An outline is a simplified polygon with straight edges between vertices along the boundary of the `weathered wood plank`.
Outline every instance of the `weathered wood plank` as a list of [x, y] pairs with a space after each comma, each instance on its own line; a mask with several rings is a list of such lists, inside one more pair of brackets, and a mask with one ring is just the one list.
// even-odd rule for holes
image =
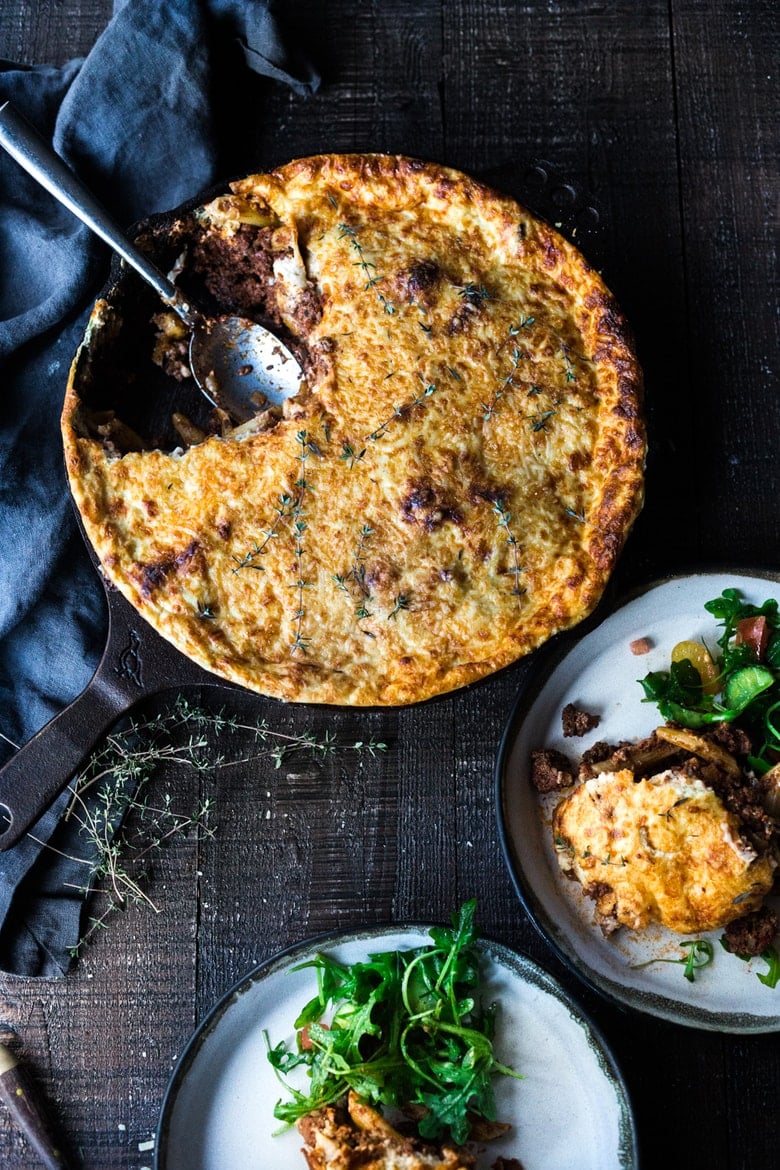
[[44, 64], [61, 65], [74, 58], [86, 55], [97, 37], [110, 19], [112, 11], [112, 0], [68, 0], [68, 4], [55, 0], [36, 0], [35, 4], [24, 0], [3, 0], [0, 16], [0, 57], [21, 64]]
[[778, 361], [777, 208], [780, 147], [777, 131], [777, 64], [780, 53], [780, 34], [775, 3], [759, 0], [748, 7], [724, 0], [714, 3], [676, 0], [672, 3], [676, 91], [679, 114], [680, 158], [690, 345], [686, 376], [696, 417], [694, 440], [686, 454], [685, 512], [701, 518], [695, 548], [707, 559], [778, 565], [780, 541], [776, 503], [780, 489], [780, 413], [774, 406]]
[[[778, 417], [767, 378], [776, 357], [770, 200], [777, 176], [776, 104], [771, 87], [778, 46], [769, 0], [655, 0], [643, 5], [573, 0], [396, 0], [298, 0], [283, 11], [324, 72], [323, 88], [311, 101], [252, 77], [221, 99], [225, 174], [324, 150], [394, 150], [435, 159], [487, 176], [513, 194], [524, 196], [528, 161], [548, 157], [589, 192], [602, 217], [597, 234], [584, 242], [618, 296], [637, 334], [646, 373], [653, 448], [648, 471], [648, 502], [619, 571], [623, 583], [705, 556], [779, 561], [776, 522]], [[115, 919], [64, 983], [32, 983], [0, 977], [5, 1021], [20, 1030], [30, 1060], [89, 1170], [151, 1165], [139, 1147], [153, 1132], [168, 1073], [197, 1019], [253, 964], [305, 936], [369, 920], [446, 918], [461, 899], [477, 894], [484, 932], [520, 947], [553, 972], [589, 1011], [614, 1048], [633, 1096], [646, 1168], [668, 1166], [670, 1144], [692, 1170], [771, 1165], [777, 1143], [778, 1046], [774, 1037], [739, 1038], [694, 1032], [620, 1011], [590, 992], [556, 960], [522, 912], [501, 859], [493, 803], [493, 758], [524, 669], [521, 665], [456, 695], [400, 712], [353, 712], [292, 708], [237, 694], [229, 706], [246, 722], [264, 716], [286, 734], [332, 730], [343, 740], [376, 737], [391, 746], [387, 755], [288, 759], [279, 770], [268, 758], [210, 772], [200, 783], [215, 787], [217, 836], [198, 845], [183, 840], [164, 855], [148, 887], [161, 915], [134, 909]], [[86, 49], [110, 15], [110, 0], [7, 0], [0, 19], [0, 55], [32, 61], [62, 61]], [[0, 1113], [0, 1164], [34, 1170], [35, 1160]], [[214, 751], [250, 753], [256, 745], [247, 731], [221, 734]], [[193, 777], [171, 775], [159, 780], [192, 800]]]

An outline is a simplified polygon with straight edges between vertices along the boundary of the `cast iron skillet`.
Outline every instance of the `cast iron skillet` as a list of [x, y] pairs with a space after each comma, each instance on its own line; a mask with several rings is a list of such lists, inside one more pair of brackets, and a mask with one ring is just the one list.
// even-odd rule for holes
[[[231, 690], [244, 689], [201, 668], [156, 632], [106, 578], [82, 527], [82, 533], [105, 589], [108, 607], [108, 636], [102, 658], [88, 686], [71, 704], [49, 722], [0, 769], [0, 852], [13, 847], [81, 767], [89, 752], [118, 719], [145, 698], [171, 688], [206, 685]], [[585, 194], [549, 162], [540, 159], [523, 168], [510, 162], [482, 175], [482, 180], [519, 200], [534, 213], [556, 224], [578, 247], [585, 243], [591, 264], [599, 266], [600, 216]], [[125, 302], [148, 320], [155, 309], [154, 295], [115, 259], [104, 297], [130, 290]], [[163, 237], [167, 228], [195, 208], [226, 191], [224, 183], [170, 212], [148, 219], [130, 231], [133, 236], [148, 232]], [[200, 395], [182, 405], [186, 390], [175, 390], [175, 409], [184, 409], [197, 423]], [[158, 416], [168, 411], [171, 404], [158, 402], [154, 385], [151, 394]], [[149, 402], [133, 405], [140, 411], [149, 408]], [[162, 259], [172, 263], [173, 254]]]

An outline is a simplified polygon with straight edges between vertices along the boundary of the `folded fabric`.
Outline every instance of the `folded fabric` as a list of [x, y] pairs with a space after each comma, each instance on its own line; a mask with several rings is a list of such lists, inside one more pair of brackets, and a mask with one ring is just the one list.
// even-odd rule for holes
[[[102, 590], [77, 532], [63, 466], [59, 419], [68, 367], [82, 335], [88, 306], [106, 277], [110, 257], [102, 244], [0, 149], [0, 360], [3, 364], [0, 435], [0, 763], [88, 684], [106, 632]], [[0, 103], [10, 99], [121, 222], [129, 223], [192, 197], [219, 177], [221, 132], [215, 95], [229, 94], [243, 65], [304, 95], [315, 92], [319, 78], [304, 58], [287, 47], [270, 0], [130, 0], [116, 6], [115, 16], [86, 58], [59, 69], [46, 66], [29, 68], [0, 61]], [[32, 836], [0, 856], [0, 968], [20, 975], [62, 975], [70, 963], [68, 949], [77, 941], [81, 901], [64, 858], [41, 846], [58, 828], [61, 801], [36, 824]], [[249, 139], [245, 166], [253, 164]]]

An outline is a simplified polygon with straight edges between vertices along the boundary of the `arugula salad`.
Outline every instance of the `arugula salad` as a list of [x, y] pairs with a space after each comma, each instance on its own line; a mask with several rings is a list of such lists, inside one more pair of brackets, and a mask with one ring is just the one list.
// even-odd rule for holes
[[640, 680], [647, 701], [655, 702], [664, 719], [690, 729], [698, 729], [722, 722], [738, 721], [751, 738], [754, 750], [748, 757], [748, 765], [759, 775], [765, 774], [780, 761], [780, 617], [777, 600], [769, 599], [759, 606], [744, 602], [736, 589], [725, 589], [721, 596], [705, 603], [705, 609], [722, 623], [723, 631], [712, 650], [704, 642], [684, 641], [673, 647], [669, 671], [653, 671]]
[[[268, 1059], [291, 1097], [277, 1103], [273, 1115], [288, 1125], [352, 1092], [373, 1105], [413, 1112], [421, 1139], [451, 1138], [458, 1146], [468, 1140], [475, 1118], [494, 1122], [496, 1111], [492, 1083], [496, 1073], [519, 1078], [519, 1074], [497, 1060], [492, 1049], [497, 1007], [480, 1003], [480, 957], [475, 945], [478, 936], [474, 923], [476, 900], [470, 900], [453, 917], [451, 926], [430, 929], [430, 944], [416, 949], [379, 952], [347, 967], [322, 954], [294, 969], [312, 968], [317, 976], [317, 994], [302, 1008], [295, 1022], [296, 1044], [292, 1050], [283, 1042], [272, 1047], [267, 1037]], [[303, 1066], [310, 1081], [307, 1092], [295, 1088], [287, 1080], [288, 1073]]]

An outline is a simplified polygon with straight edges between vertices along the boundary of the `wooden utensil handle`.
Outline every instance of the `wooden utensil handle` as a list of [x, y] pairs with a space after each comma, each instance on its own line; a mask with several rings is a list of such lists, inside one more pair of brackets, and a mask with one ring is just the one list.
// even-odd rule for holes
[[53, 1130], [31, 1080], [12, 1051], [0, 1043], [0, 1098], [7, 1107], [19, 1129], [23, 1132], [45, 1166], [51, 1170], [67, 1170], [67, 1161], [55, 1138]]

